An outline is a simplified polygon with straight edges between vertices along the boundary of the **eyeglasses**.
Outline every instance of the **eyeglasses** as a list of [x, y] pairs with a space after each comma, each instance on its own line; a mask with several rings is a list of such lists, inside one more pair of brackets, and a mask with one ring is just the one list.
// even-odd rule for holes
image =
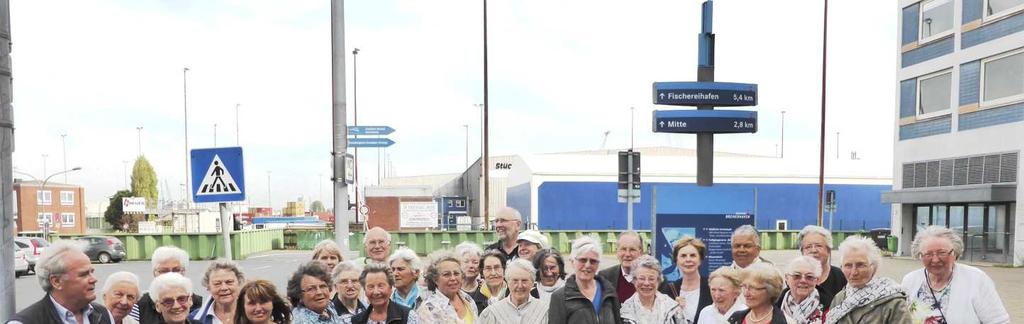
[[174, 298], [165, 298], [161, 300], [160, 304], [165, 308], [170, 308], [176, 305], [174, 304], [187, 305], [191, 303], [190, 298], [191, 300], [191, 295], [184, 295]]
[[598, 265], [600, 261], [598, 259], [586, 258], [578, 258], [577, 257], [576, 262], [581, 264], [585, 264], [589, 263], [594, 265]]
[[370, 240], [372, 241], [368, 241], [367, 244], [369, 246], [384, 246], [388, 244], [389, 242], [385, 240]]
[[952, 254], [954, 250], [936, 250], [938, 251], [934, 251], [926, 253], [921, 253], [921, 257], [927, 259], [929, 259], [935, 257], [944, 258]]
[[330, 287], [326, 284], [318, 284], [320, 285], [310, 286], [302, 289], [303, 293], [304, 293], [308, 294], [317, 292], [321, 290], [330, 292]]
[[453, 271], [451, 272], [446, 272], [440, 273], [440, 277], [447, 279], [457, 278], [461, 278], [463, 274], [461, 271]]
[[497, 219], [496, 218], [495, 223], [499, 223], [513, 222], [517, 220], [512, 219]]
[[800, 280], [802, 279], [808, 281], [817, 281], [818, 277], [811, 274], [810, 273], [806, 274], [795, 273], [791, 273], [786, 275], [795, 280]]

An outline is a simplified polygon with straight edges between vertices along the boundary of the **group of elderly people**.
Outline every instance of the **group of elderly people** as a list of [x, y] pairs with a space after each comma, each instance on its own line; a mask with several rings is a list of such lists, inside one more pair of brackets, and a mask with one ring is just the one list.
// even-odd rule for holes
[[[400, 323], [513, 324], [536, 323], [746, 323], [1009, 323], [1009, 317], [990, 278], [980, 269], [956, 262], [964, 250], [962, 239], [948, 228], [933, 226], [918, 230], [911, 251], [925, 266], [904, 276], [902, 284], [878, 275], [882, 254], [872, 240], [857, 235], [840, 243], [838, 266], [832, 266], [832, 233], [819, 226], [807, 226], [798, 234], [799, 255], [780, 268], [760, 256], [759, 233], [751, 226], [739, 227], [731, 237], [733, 263], [703, 276], [701, 270], [709, 251], [700, 239], [684, 236], [672, 244], [672, 259], [660, 261], [645, 253], [643, 238], [633, 231], [619, 236], [615, 251], [619, 263], [601, 270], [602, 243], [587, 235], [572, 242], [568, 260], [549, 246], [547, 238], [535, 230], [520, 231], [521, 221], [515, 209], [504, 208], [497, 215], [498, 242], [484, 249], [471, 242], [462, 242], [452, 250], [436, 251], [423, 260], [409, 248], [400, 247], [392, 252], [390, 234], [379, 228], [369, 229], [364, 238], [366, 257], [345, 262], [338, 245], [327, 239], [316, 246], [312, 260], [299, 266], [288, 281], [284, 296], [268, 280], [249, 280], [233, 261], [214, 261], [206, 268], [201, 284], [208, 291], [205, 298], [193, 293], [193, 283], [185, 275], [189, 265], [188, 253], [175, 247], [159, 247], [152, 255], [153, 278], [146, 293], [141, 293], [137, 275], [127, 272], [115, 272], [103, 282], [100, 302], [94, 302], [96, 281], [91, 264], [78, 245], [59, 241], [47, 249], [36, 265], [37, 276], [47, 296], [18, 313], [7, 323], [83, 323], [100, 324], [147, 323]], [[567, 274], [565, 262], [570, 262], [572, 274]], [[678, 279], [667, 281], [666, 274]]]

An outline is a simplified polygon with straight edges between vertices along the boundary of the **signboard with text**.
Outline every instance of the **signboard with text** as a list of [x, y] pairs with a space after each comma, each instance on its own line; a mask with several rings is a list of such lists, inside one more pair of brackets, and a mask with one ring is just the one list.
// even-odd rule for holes
[[438, 215], [436, 202], [431, 201], [427, 202], [400, 202], [400, 228], [436, 228], [438, 225]]
[[754, 216], [749, 214], [656, 214], [656, 226], [654, 232], [654, 250], [656, 259], [660, 261], [666, 281], [673, 281], [679, 279], [680, 273], [675, 264], [672, 254], [672, 244], [684, 236], [691, 236], [700, 239], [706, 246], [706, 255], [700, 269], [701, 276], [706, 277], [714, 270], [732, 264], [731, 247], [731, 234], [737, 228], [743, 225], [754, 225]]
[[146, 208], [146, 201], [144, 197], [122, 197], [122, 212], [126, 214], [140, 214], [145, 212]]
[[663, 105], [702, 106], [757, 106], [757, 84], [722, 82], [654, 82], [653, 87], [653, 98], [654, 104]]
[[664, 133], [757, 133], [757, 111], [727, 110], [654, 110], [653, 131]]

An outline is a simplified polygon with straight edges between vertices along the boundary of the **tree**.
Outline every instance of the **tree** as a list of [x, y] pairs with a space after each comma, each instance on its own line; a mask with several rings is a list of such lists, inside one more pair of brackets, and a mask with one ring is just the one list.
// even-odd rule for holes
[[104, 214], [104, 219], [107, 223], [111, 224], [114, 229], [119, 230], [125, 229], [125, 225], [133, 226], [131, 218], [125, 217], [122, 207], [122, 198], [128, 197], [132, 197], [132, 192], [127, 190], [119, 190], [110, 198], [108, 206]]
[[316, 213], [327, 211], [324, 207], [322, 202], [318, 200], [311, 202], [310, 209], [310, 211]]
[[139, 156], [134, 165], [131, 177], [131, 192], [133, 196], [146, 198], [147, 208], [155, 208], [158, 196], [157, 183], [158, 182], [156, 174], [148, 160], [143, 156]]

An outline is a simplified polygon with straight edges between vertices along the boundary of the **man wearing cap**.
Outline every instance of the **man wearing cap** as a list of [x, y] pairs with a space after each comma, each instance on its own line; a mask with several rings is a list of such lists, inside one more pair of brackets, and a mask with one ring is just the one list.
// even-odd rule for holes
[[616, 255], [620, 265], [615, 265], [600, 271], [598, 275], [610, 282], [615, 284], [619, 301], [624, 301], [629, 299], [635, 292], [635, 287], [633, 283], [632, 270], [635, 262], [643, 253], [643, 244], [641, 239], [636, 231], [628, 231], [621, 234], [618, 239], [617, 246]]
[[495, 221], [495, 231], [499, 239], [494, 243], [488, 246], [485, 250], [496, 250], [503, 254], [506, 258], [506, 263], [518, 257], [518, 246], [517, 241], [522, 223], [521, 215], [517, 210], [510, 207], [504, 207], [497, 211]]
[[517, 239], [518, 249], [518, 257], [528, 261], [528, 262], [532, 262], [534, 257], [539, 250], [550, 247], [549, 246], [547, 238], [537, 230], [525, 230], [519, 234]]

